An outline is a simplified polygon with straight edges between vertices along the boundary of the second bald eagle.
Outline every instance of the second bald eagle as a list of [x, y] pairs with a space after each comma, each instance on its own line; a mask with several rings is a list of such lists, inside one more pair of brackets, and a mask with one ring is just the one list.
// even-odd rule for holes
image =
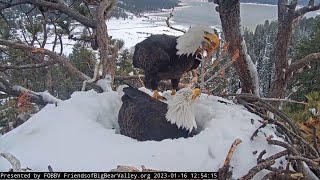
[[181, 76], [186, 72], [197, 68], [201, 62], [196, 58], [200, 56], [199, 53], [205, 50], [210, 56], [218, 46], [220, 42], [219, 39], [211, 27], [201, 26], [196, 26], [191, 28], [184, 34], [178, 37], [163, 34], [159, 35], [152, 35], [136, 45], [133, 57], [133, 63], [134, 67], [142, 69], [144, 71], [146, 88], [152, 89], [154, 98], [163, 100], [164, 98], [158, 94], [158, 82], [161, 80], [165, 80], [170, 79], [172, 86], [172, 95], [175, 95]]

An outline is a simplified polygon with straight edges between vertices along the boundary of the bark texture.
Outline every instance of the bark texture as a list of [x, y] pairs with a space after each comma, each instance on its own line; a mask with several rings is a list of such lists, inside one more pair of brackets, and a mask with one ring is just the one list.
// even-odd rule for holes
[[[289, 5], [287, 0], [278, 0], [278, 28], [277, 39], [274, 50], [275, 56], [275, 75], [268, 96], [272, 98], [277, 98], [281, 99], [285, 98], [286, 88], [292, 77], [295, 71], [306, 66], [310, 62], [319, 59], [319, 55], [317, 53], [311, 54], [301, 59], [290, 65], [289, 66], [288, 59], [288, 55], [289, 43], [293, 32], [293, 28], [296, 19], [302, 16], [307, 12], [314, 11], [320, 9], [320, 4], [314, 5], [314, 2], [310, 1], [308, 6], [296, 10], [298, 0], [292, 0]], [[276, 101], [271, 104], [277, 107], [281, 104]]]
[[241, 29], [240, 20], [241, 22], [240, 15], [240, 0], [227, 0], [223, 1], [221, 0], [217, 0], [214, 2], [218, 5], [216, 9], [219, 12], [221, 21], [222, 29], [224, 33], [226, 42], [228, 45], [228, 51], [231, 56], [239, 50], [239, 55], [238, 59], [234, 62], [234, 66], [239, 77], [241, 82], [242, 92], [247, 93], [254, 93], [254, 87], [253, 78], [251, 77], [249, 68], [246, 59], [246, 55], [244, 50], [241, 44], [243, 39], [241, 33], [240, 27]]

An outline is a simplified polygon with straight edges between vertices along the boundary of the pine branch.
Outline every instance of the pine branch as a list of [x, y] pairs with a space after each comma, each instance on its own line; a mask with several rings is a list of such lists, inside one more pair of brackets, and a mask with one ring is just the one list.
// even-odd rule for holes
[[90, 19], [71, 8], [65, 4], [60, 2], [56, 3], [51, 2], [43, 0], [18, 0], [20, 1], [14, 3], [0, 4], [0, 11], [9, 8], [19, 5], [26, 4], [31, 4], [36, 6], [49, 8], [51, 9], [58, 10], [72, 18], [76, 20], [82, 24], [89, 27], [94, 28], [95, 28], [97, 24], [95, 19]]
[[74, 75], [80, 80], [85, 81], [83, 80], [88, 80], [91, 78], [89, 77], [80, 71], [71, 64], [70, 61], [62, 56], [60, 56], [56, 53], [46, 49], [41, 48], [37, 48], [24, 44], [23, 44], [16, 42], [5, 40], [0, 39], [0, 45], [3, 45], [11, 47], [22, 50], [30, 51], [34, 53], [44, 54], [50, 56], [52, 60], [57, 62], [69, 72]]
[[47, 61], [47, 62], [36, 64], [30, 64], [17, 66], [7, 65], [0, 65], [0, 71], [5, 71], [11, 69], [19, 70], [26, 69], [30, 69], [41, 68], [56, 64], [58, 62], [51, 61]]

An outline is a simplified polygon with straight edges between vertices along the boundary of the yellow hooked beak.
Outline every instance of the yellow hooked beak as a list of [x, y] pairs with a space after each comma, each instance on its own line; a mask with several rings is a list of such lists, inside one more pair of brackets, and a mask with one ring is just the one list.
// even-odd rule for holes
[[202, 91], [198, 88], [195, 88], [193, 91], [192, 99], [193, 101], [198, 97], [200, 96], [201, 92]]
[[208, 51], [208, 54], [210, 54], [219, 47], [220, 43], [220, 39], [219, 38], [215, 33], [211, 34], [212, 33], [205, 32], [204, 38], [209, 46], [208, 48], [207, 46], [206, 50]]

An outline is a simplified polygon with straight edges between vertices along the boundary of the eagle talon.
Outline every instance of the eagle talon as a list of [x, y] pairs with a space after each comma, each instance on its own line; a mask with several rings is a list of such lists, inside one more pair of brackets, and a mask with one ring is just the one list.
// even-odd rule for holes
[[154, 98], [158, 100], [161, 100], [166, 101], [168, 100], [164, 97], [160, 95], [159, 94], [157, 90], [155, 90], [153, 94], [153, 98]]

